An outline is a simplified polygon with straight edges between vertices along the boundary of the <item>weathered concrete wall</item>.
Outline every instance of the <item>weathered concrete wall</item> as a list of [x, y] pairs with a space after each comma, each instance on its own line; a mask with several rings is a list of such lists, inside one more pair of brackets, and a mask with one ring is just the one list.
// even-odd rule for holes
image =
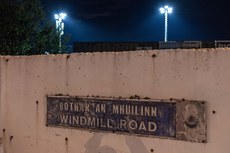
[[[35, 56], [27, 57], [1, 57], [1, 66], [0, 77], [1, 83], [0, 94], [0, 133], [4, 139], [4, 153], [116, 153], [185, 153], [228, 153], [230, 149], [230, 138], [229, 134], [230, 124], [229, 116], [230, 104], [230, 49], [207, 50], [203, 49], [201, 50], [176, 50], [156, 51], [134, 52], [110, 53], [95, 53], [83, 54]], [[133, 95], [137, 95], [141, 97], [149, 97], [152, 99], [168, 99], [173, 98], [178, 99], [182, 98], [196, 100], [203, 100], [207, 101], [208, 135], [207, 143], [195, 143], [164, 139], [132, 136], [117, 134], [85, 131], [81, 130], [46, 127], [46, 94], [59, 94], [79, 96], [93, 96], [122, 97], [127, 98]], [[6, 132], [2, 132], [4, 128]], [[64, 140], [68, 137], [68, 141]]]

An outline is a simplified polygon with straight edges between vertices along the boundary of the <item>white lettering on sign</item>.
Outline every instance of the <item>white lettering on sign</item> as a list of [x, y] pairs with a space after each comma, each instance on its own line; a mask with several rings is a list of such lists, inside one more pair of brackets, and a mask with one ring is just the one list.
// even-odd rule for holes
[[83, 112], [89, 112], [90, 110], [90, 105], [88, 103], [78, 102], [80, 103], [66, 102], [61, 102], [59, 105], [60, 112], [61, 111], [68, 111]]
[[47, 105], [47, 125], [67, 127], [71, 127], [83, 129], [96, 130], [111, 131], [121, 133], [128, 133], [146, 135], [150, 135], [175, 137], [175, 132], [176, 128], [175, 121], [176, 108], [174, 102], [160, 102], [140, 100], [130, 100], [120, 99], [116, 100], [112, 99], [101, 99], [83, 98], [73, 97], [69, 98], [49, 97]]
[[118, 129], [132, 131], [137, 131], [135, 130], [150, 132], [155, 132], [157, 129], [157, 124], [154, 122], [148, 122], [131, 120], [127, 121], [128, 120], [120, 119], [121, 120], [117, 123], [119, 124], [113, 124], [114, 122], [110, 119], [106, 119], [98, 117], [92, 117], [80, 116], [64, 114], [60, 114], [60, 116], [61, 124], [64, 125], [69, 124], [75, 126], [79, 125], [82, 126], [88, 126], [96, 128], [98, 127], [103, 128], [114, 129]]
[[143, 116], [147, 116], [156, 117], [157, 115], [157, 107], [149, 106], [145, 106], [129, 105], [112, 105], [112, 110], [113, 114], [124, 114], [128, 115]]

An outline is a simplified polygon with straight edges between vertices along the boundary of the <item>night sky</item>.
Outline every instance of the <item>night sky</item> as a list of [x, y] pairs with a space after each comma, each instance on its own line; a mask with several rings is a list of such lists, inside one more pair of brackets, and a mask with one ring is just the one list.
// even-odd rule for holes
[[230, 40], [230, 1], [224, 0], [173, 0], [169, 1], [157, 0], [41, 0], [49, 18], [53, 18], [54, 13], [58, 13], [62, 11], [67, 13], [68, 17], [65, 20], [65, 33], [69, 33], [73, 36], [71, 41], [84, 42], [141, 42], [164, 41], [164, 15], [159, 13], [159, 8], [167, 4], [173, 7], [173, 13], [169, 15], [168, 41], [211, 40]]

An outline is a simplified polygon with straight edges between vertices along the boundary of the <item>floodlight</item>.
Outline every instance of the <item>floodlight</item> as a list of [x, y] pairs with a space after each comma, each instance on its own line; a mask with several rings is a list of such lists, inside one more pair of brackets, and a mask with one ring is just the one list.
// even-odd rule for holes
[[164, 8], [160, 8], [159, 10], [161, 14], [165, 13], [165, 9]]
[[168, 13], [172, 13], [173, 9], [174, 8], [169, 7], [171, 8], [168, 8]]
[[54, 17], [56, 21], [56, 29], [59, 36], [59, 51], [61, 54], [61, 37], [64, 33], [64, 22], [63, 21], [67, 15], [65, 14], [67, 13], [58, 13], [60, 14], [55, 14]]
[[171, 6], [170, 8], [168, 5], [165, 5], [164, 8], [162, 7], [159, 9], [160, 13], [165, 15], [165, 33], [164, 40], [166, 43], [167, 39], [168, 27], [168, 14], [171, 14], [173, 10]]
[[62, 19], [66, 19], [65, 18], [67, 15], [64, 13], [60, 13], [59, 15]]
[[56, 20], [60, 17], [59, 16], [58, 14], [55, 14], [54, 17]]

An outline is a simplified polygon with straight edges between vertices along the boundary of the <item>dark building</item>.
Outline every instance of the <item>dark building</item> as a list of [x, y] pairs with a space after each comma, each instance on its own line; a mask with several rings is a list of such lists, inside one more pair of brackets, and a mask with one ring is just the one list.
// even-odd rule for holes
[[95, 52], [112, 51], [127, 51], [144, 50], [150, 50], [154, 49], [158, 47], [158, 42], [122, 42], [74, 42], [73, 47], [73, 52]]
[[179, 42], [173, 41], [161, 42], [163, 41], [157, 42], [74, 42], [73, 45], [73, 52], [99, 52], [114, 51], [118, 52], [119, 51], [132, 51], [145, 50], [164, 49], [190, 49], [195, 48], [193, 49], [204, 48], [210, 48], [225, 47], [229, 47], [230, 45], [230, 41], [225, 40], [223, 41], [202, 41], [185, 41]]

